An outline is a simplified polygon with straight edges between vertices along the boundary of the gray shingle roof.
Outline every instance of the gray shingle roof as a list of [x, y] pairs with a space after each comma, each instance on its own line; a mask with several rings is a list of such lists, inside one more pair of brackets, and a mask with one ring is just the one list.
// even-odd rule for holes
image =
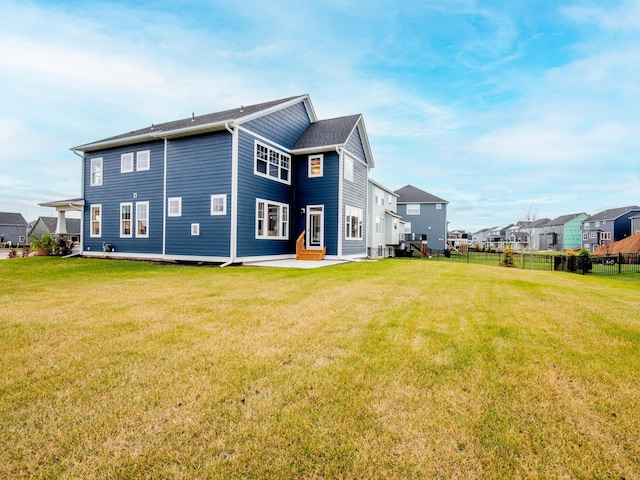
[[293, 150], [326, 146], [341, 145], [345, 143], [362, 116], [358, 114], [331, 119], [321, 120], [311, 124], [294, 145]]
[[0, 212], [0, 225], [13, 225], [22, 226], [27, 225], [27, 221], [24, 218], [22, 214], [18, 213], [4, 212]]
[[197, 116], [182, 119], [158, 124], [153, 124], [147, 127], [85, 144], [74, 148], [74, 149], [81, 150], [92, 145], [138, 137], [155, 133], [159, 133], [201, 126], [218, 123], [236, 121], [268, 109], [297, 98], [302, 98], [306, 96], [302, 95], [280, 99], [258, 104], [240, 107], [228, 110]]
[[411, 185], [407, 185], [395, 191], [398, 196], [398, 203], [448, 203], [447, 201]]
[[606, 210], [595, 214], [587, 218], [585, 221], [586, 222], [606, 220], [612, 220], [616, 219], [621, 216], [630, 211], [640, 211], [640, 206], [634, 206], [629, 206]]
[[569, 214], [560, 216], [554, 219], [549, 221], [547, 225], [550, 226], [563, 225], [580, 215], [584, 214], [582, 213], [577, 213], [575, 214]]
[[[76, 218], [66, 218], [65, 220], [66, 228], [66, 232], [74, 234], [79, 234], [81, 229], [81, 220]], [[56, 231], [57, 225], [57, 217], [42, 216], [38, 218], [45, 224], [45, 225], [50, 232], [53, 233]]]

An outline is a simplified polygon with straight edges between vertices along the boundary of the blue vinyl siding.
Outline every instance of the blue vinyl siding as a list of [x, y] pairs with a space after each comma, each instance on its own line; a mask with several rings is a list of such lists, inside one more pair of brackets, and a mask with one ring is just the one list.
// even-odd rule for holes
[[[237, 255], [241, 257], [288, 254], [294, 252], [295, 239], [291, 232], [291, 223], [294, 214], [292, 210], [292, 186], [254, 174], [254, 167], [255, 137], [239, 130], [238, 153], [238, 188], [237, 211], [238, 232]], [[289, 240], [256, 239], [256, 198], [289, 204]], [[294, 173], [290, 171], [290, 176]]]
[[[342, 231], [340, 236], [342, 243], [342, 254], [346, 256], [351, 255], [366, 254], [367, 224], [367, 185], [368, 167], [360, 160], [354, 159], [354, 163], [353, 182], [343, 179], [343, 198], [342, 221]], [[363, 235], [362, 240], [353, 240], [345, 238], [346, 226], [345, 218], [346, 214], [346, 206], [362, 209], [363, 213]]]
[[[165, 251], [167, 255], [191, 255], [228, 257], [230, 253], [232, 147], [232, 136], [226, 131], [181, 138], [168, 141], [167, 152], [167, 197], [182, 197], [182, 214], [178, 217], [166, 217], [166, 242]], [[215, 194], [227, 194], [227, 213], [223, 216], [214, 216], [210, 215], [211, 197]], [[201, 233], [197, 236], [191, 236], [191, 223], [199, 223]]]
[[244, 127], [287, 148], [292, 148], [295, 143], [310, 124], [309, 116], [303, 103], [301, 102], [289, 107], [275, 112], [271, 114], [246, 123]]
[[[85, 154], [84, 198], [85, 202], [84, 213], [83, 238], [84, 250], [102, 251], [102, 242], [112, 244], [117, 252], [129, 252], [153, 254], [162, 254], [163, 204], [164, 150], [164, 142], [160, 140], [93, 152]], [[120, 203], [132, 202], [134, 210], [133, 225], [135, 229], [135, 203], [149, 201], [148, 238], [135, 238], [135, 231], [132, 238], [120, 238]], [[143, 151], [150, 150], [150, 170], [121, 173], [121, 154]], [[90, 205], [102, 204], [102, 234], [100, 238], [90, 237]], [[90, 170], [91, 158], [103, 157], [103, 181], [101, 186], [90, 186]]]
[[435, 203], [420, 203], [420, 215], [407, 215], [406, 212], [407, 203], [398, 203], [397, 212], [405, 221], [411, 223], [411, 231], [415, 236], [415, 240], [420, 240], [422, 234], [426, 234], [429, 248], [433, 249], [444, 250], [446, 243], [446, 212], [447, 204], [443, 202], [441, 209], [437, 209]]
[[323, 163], [323, 177], [308, 178], [308, 155], [302, 155], [294, 158], [295, 172], [294, 180], [295, 186], [295, 206], [293, 213], [296, 221], [292, 223], [294, 229], [292, 233], [295, 238], [306, 228], [306, 215], [300, 213], [301, 208], [305, 208], [309, 205], [324, 205], [324, 240], [328, 255], [337, 255], [338, 225], [338, 195], [340, 171], [338, 154], [334, 150], [324, 154]]

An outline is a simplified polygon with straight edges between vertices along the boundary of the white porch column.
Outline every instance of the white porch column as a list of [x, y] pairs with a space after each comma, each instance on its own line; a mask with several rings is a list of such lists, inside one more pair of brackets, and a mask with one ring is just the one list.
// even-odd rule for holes
[[55, 233], [56, 235], [60, 235], [67, 234], [66, 221], [66, 212], [63, 210], [58, 209], [58, 217], [56, 229]]

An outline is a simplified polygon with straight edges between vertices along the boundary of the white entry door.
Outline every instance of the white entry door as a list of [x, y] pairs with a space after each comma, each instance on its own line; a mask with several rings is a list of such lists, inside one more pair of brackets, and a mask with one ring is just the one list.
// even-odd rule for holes
[[320, 250], [324, 248], [324, 209], [323, 205], [312, 205], [307, 207], [306, 230], [306, 249], [318, 249]]

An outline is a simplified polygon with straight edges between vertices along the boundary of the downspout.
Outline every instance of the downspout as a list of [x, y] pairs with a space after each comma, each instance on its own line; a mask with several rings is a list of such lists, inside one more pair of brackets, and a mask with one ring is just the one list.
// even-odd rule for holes
[[238, 135], [237, 130], [230, 126], [229, 122], [225, 122], [225, 128], [232, 136], [232, 151], [231, 196], [231, 214], [230, 237], [230, 257], [228, 261], [220, 265], [220, 269], [226, 267], [233, 263], [237, 255], [237, 211], [238, 177]]
[[168, 146], [168, 140], [165, 136], [164, 141], [164, 156], [163, 163], [164, 161], [163, 172], [163, 222], [162, 245], [162, 257], [164, 258], [166, 254], [166, 241], [167, 203], [167, 182]]
[[340, 146], [336, 146], [336, 151], [339, 156], [339, 180], [338, 203], [338, 228], [337, 249], [337, 253], [338, 259], [342, 260], [342, 247], [344, 234], [343, 229], [343, 191], [344, 165], [342, 148]]
[[[81, 158], [82, 162], [81, 163], [81, 198], [84, 200], [85, 172], [85, 159], [84, 155], [80, 155], [75, 149], [71, 149], [72, 152]], [[84, 211], [85, 211], [84, 205], [81, 211], [81, 220], [80, 243], [80, 252], [84, 252], [84, 241], [85, 237], [84, 233], [85, 217]]]

